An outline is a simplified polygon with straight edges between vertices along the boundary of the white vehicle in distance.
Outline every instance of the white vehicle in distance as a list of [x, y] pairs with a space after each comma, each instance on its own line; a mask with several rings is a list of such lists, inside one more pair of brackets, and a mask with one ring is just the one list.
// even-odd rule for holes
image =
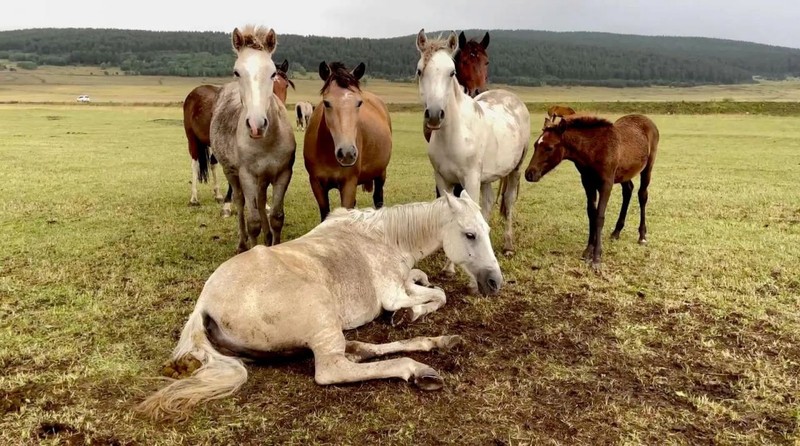
[[91, 101], [89, 96], [87, 95], [79, 95], [77, 99], [78, 102], [82, 102], [87, 103]]

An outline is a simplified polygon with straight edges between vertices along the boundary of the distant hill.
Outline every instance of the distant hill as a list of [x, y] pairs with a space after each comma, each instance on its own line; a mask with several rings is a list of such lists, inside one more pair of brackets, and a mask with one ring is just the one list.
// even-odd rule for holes
[[[754, 76], [776, 79], [800, 75], [800, 50], [752, 43], [717, 39], [677, 37], [652, 37], [586, 32], [553, 32], [522, 30], [490, 30], [490, 82], [526, 85], [584, 85], [613, 86], [730, 84], [751, 82]], [[118, 66], [128, 74], [195, 76], [226, 76], [230, 74], [233, 58], [228, 34], [219, 32], [163, 32], [107, 29], [38, 29], [0, 32], [0, 58], [43, 65], [87, 65]], [[292, 70], [299, 72], [316, 71], [320, 61], [341, 60], [350, 66], [362, 60], [368, 66], [368, 75], [393, 80], [409, 80], [413, 78], [417, 56], [413, 35], [388, 39], [335, 38], [279, 34], [279, 45], [274, 60], [290, 60]], [[484, 30], [466, 30], [468, 37], [481, 37]]]

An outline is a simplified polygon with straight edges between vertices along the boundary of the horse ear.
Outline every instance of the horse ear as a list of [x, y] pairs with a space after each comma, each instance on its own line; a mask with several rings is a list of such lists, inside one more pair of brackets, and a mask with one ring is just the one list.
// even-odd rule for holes
[[458, 43], [458, 38], [454, 31], [451, 31], [447, 41], [447, 46], [451, 54], [455, 53], [459, 48]]
[[485, 34], [485, 35], [480, 43], [481, 46], [485, 49], [487, 49], [489, 45], [490, 40], [490, 36], [488, 30]]
[[244, 37], [241, 31], [240, 31], [238, 27], [233, 30], [231, 39], [232, 41], [232, 47], [236, 53], [238, 52], [244, 44]]
[[448, 206], [454, 211], [458, 210], [458, 202], [456, 197], [452, 194], [448, 192], [445, 192], [444, 195], [446, 199]]
[[460, 38], [458, 40], [459, 48], [463, 48], [466, 46], [467, 42], [465, 34], [463, 31], [461, 31], [458, 37]]
[[319, 66], [319, 75], [322, 80], [326, 82], [330, 75], [330, 68], [326, 62], [322, 61]]
[[264, 39], [264, 46], [267, 52], [273, 54], [277, 46], [277, 38], [276, 34], [272, 28], [268, 32]]
[[285, 59], [277, 69], [285, 73], [288, 73], [289, 65], [289, 63], [287, 59]]
[[416, 43], [416, 44], [418, 51], [422, 52], [424, 51], [427, 44], [427, 37], [423, 28], [419, 32], [417, 36]]
[[365, 69], [366, 69], [365, 65], [362, 61], [358, 66], [354, 68], [354, 69], [351, 73], [357, 80], [361, 79], [365, 73]]
[[464, 199], [472, 200], [472, 199], [469, 195], [465, 189], [463, 189], [460, 194], [459, 198], [463, 200]]

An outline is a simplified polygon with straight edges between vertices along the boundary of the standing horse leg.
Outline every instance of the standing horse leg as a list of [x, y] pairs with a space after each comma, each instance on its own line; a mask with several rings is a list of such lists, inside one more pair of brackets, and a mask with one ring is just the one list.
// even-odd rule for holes
[[582, 184], [585, 190], [587, 201], [587, 215], [589, 223], [589, 235], [586, 248], [583, 252], [582, 257], [583, 260], [588, 261], [592, 259], [592, 257], [596, 240], [596, 227], [595, 223], [597, 212], [596, 204], [597, 198], [597, 188], [588, 175], [582, 174], [581, 177]]
[[210, 163], [210, 167], [213, 185], [213, 191], [215, 199], [218, 203], [223, 203], [224, 199], [220, 192], [220, 188], [217, 173], [217, 167], [218, 163], [215, 157], [211, 154]]
[[500, 211], [505, 220], [504, 241], [504, 255], [509, 256], [514, 255], [513, 236], [513, 220], [512, 216], [513, 208], [517, 199], [521, 173], [518, 168], [511, 171], [505, 179], [505, 187], [501, 201]]
[[192, 171], [191, 192], [191, 196], [190, 200], [189, 205], [194, 206], [199, 206], [199, 201], [197, 197], [197, 185], [200, 167], [199, 166], [199, 161], [194, 159], [192, 161]]
[[233, 193], [233, 190], [229, 182], [226, 195], [223, 201], [223, 205], [221, 213], [222, 217], [226, 218], [232, 215], [231, 205]]
[[595, 231], [595, 244], [592, 262], [592, 269], [599, 273], [601, 264], [600, 261], [602, 253], [602, 231], [604, 224], [605, 211], [610, 197], [611, 190], [613, 186], [613, 178], [612, 180], [604, 181], [599, 188], [599, 196], [596, 216], [595, 221], [596, 228]]
[[374, 178], [373, 204], [375, 209], [381, 209], [384, 205], [384, 187], [386, 176], [386, 171], [384, 170], [379, 177]]
[[340, 192], [341, 206], [347, 209], [351, 209], [355, 208], [356, 204], [356, 195], [357, 191], [358, 179], [354, 174], [353, 178], [347, 180], [344, 184], [340, 186]]
[[[492, 209], [494, 201], [494, 191], [491, 183], [482, 183], [480, 187], [480, 204], [483, 216], [487, 223], [489, 223], [491, 216]], [[473, 197], [474, 200], [477, 197]]]
[[[271, 233], [267, 207], [267, 191], [269, 183], [266, 179], [262, 181], [259, 181], [259, 185], [256, 197], [256, 207], [259, 220], [259, 233], [264, 233], [265, 243], [264, 241], [265, 246], [271, 246], [272, 238], [272, 233]], [[256, 234], [256, 245], [258, 242], [258, 234]]]
[[237, 251], [239, 253], [244, 252], [248, 250], [247, 239], [247, 228], [245, 222], [245, 202], [244, 195], [238, 180], [236, 178], [236, 184], [233, 190], [233, 199], [236, 204], [238, 212], [239, 240]]
[[320, 221], [324, 221], [330, 211], [329, 196], [329, 189], [327, 186], [323, 186], [320, 181], [312, 176], [310, 176], [310, 180], [312, 191], [318, 204], [320, 212]]
[[292, 169], [288, 168], [278, 176], [277, 180], [272, 185], [272, 206], [269, 212], [269, 228], [271, 236], [270, 245], [276, 245], [281, 243], [281, 236], [285, 218], [284, 209], [284, 198], [290, 182], [292, 174]]
[[652, 162], [649, 162], [641, 174], [640, 179], [640, 186], [638, 192], [638, 197], [640, 209], [639, 244], [647, 244], [646, 234], [647, 236], [646, 219], [646, 207], [648, 199], [648, 189], [651, 178], [652, 166]]
[[[246, 232], [249, 238], [249, 247], [255, 247], [258, 243], [258, 237], [261, 231], [260, 213], [265, 209], [259, 209], [259, 204], [258, 200], [259, 194], [261, 188], [258, 182], [258, 179], [247, 173], [244, 175], [240, 174], [239, 178], [243, 196], [244, 196], [244, 209], [240, 209], [241, 213], [246, 214], [247, 221], [246, 224]], [[240, 220], [245, 217], [240, 217]]]
[[622, 189], [622, 195], [623, 199], [618, 220], [616, 224], [615, 229], [611, 235], [611, 239], [619, 239], [620, 234], [624, 227], [625, 222], [628, 209], [634, 186], [631, 180], [621, 183]]

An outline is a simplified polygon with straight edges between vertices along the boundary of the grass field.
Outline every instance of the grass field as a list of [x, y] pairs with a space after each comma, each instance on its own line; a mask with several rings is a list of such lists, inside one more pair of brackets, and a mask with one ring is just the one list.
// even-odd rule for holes
[[[587, 237], [584, 196], [576, 170], [567, 162], [536, 184], [523, 183], [516, 216], [517, 254], [500, 262], [508, 283], [499, 296], [485, 299], [468, 295], [465, 277], [448, 280], [436, 274], [444, 260], [439, 254], [421, 264], [449, 294], [444, 308], [407, 328], [393, 329], [382, 319], [348, 334], [349, 339], [383, 342], [421, 335], [460, 334], [468, 341], [462, 351], [411, 355], [442, 372], [447, 384], [441, 392], [424, 393], [401, 381], [379, 381], [323, 388], [313, 383], [313, 363], [306, 358], [281, 364], [249, 366], [250, 380], [235, 396], [200, 406], [187, 423], [154, 423], [136, 416], [131, 408], [160, 385], [153, 378], [168, 357], [208, 275], [234, 252], [235, 220], [221, 218], [208, 186], [200, 187], [201, 207], [188, 207], [190, 170], [178, 107], [0, 106], [0, 191], [0, 444], [468, 444], [797, 444], [800, 421], [800, 137], [800, 119], [751, 116], [653, 116], [663, 135], [650, 192], [648, 247], [636, 245], [637, 208], [635, 204], [620, 242], [605, 242], [604, 273], [599, 277], [578, 259]], [[394, 113], [395, 145], [387, 183], [387, 205], [431, 199], [433, 181], [416, 114]], [[302, 235], [317, 223], [317, 212], [300, 156], [287, 198], [285, 240]], [[610, 227], [621, 201], [616, 187], [609, 210]], [[500, 220], [495, 214], [494, 246], [501, 242]], [[359, 204], [368, 205], [368, 196], [359, 191]]]
[[[104, 70], [99, 67], [45, 67], [36, 70], [0, 71], [0, 102], [25, 101], [45, 103], [52, 102], [74, 102], [79, 95], [88, 94], [94, 102], [107, 103], [180, 103], [194, 87], [203, 83], [220, 84], [230, 81], [230, 78], [186, 78], [163, 76], [124, 76], [120, 70], [113, 68]], [[800, 80], [785, 81], [740, 85], [704, 86], [689, 88], [656, 87], [618, 89], [594, 87], [515, 87], [496, 85], [492, 86], [506, 88], [516, 93], [526, 102], [544, 102], [567, 103], [573, 102], [656, 101], [800, 101]], [[419, 102], [417, 87], [412, 83], [399, 83], [373, 79], [368, 81], [369, 89], [383, 98], [386, 102], [398, 104], [405, 103], [415, 104]], [[300, 100], [319, 102], [318, 90], [323, 83], [315, 75], [308, 75], [301, 79], [296, 79], [297, 91], [290, 93], [289, 102], [293, 103]], [[410, 67], [409, 75], [414, 74]]]

